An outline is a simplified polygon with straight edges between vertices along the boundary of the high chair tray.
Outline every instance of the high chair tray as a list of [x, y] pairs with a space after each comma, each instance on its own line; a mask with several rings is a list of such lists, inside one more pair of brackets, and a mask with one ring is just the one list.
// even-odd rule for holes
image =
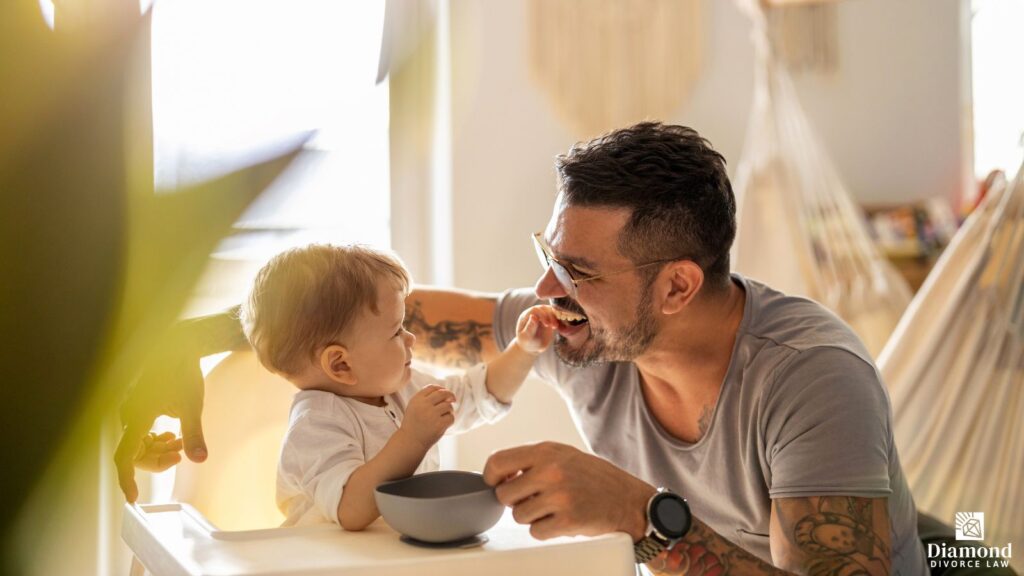
[[459, 549], [440, 549], [414, 546], [401, 541], [398, 534], [380, 519], [362, 532], [347, 532], [334, 525], [324, 525], [239, 531], [220, 531], [188, 504], [125, 505], [122, 536], [138, 560], [155, 576], [276, 575], [371, 575], [459, 576], [463, 575], [508, 576], [551, 574], [576, 574], [626, 576], [634, 574], [632, 541], [627, 534], [618, 533], [595, 537], [565, 537], [542, 541], [531, 538], [527, 526], [516, 525], [508, 509], [496, 526], [486, 533], [487, 542], [475, 548]]

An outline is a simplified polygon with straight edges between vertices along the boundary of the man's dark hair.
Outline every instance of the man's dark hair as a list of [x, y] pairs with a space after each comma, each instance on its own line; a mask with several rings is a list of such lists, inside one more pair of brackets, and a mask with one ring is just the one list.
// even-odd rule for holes
[[[589, 142], [575, 144], [569, 152], [556, 158], [560, 189], [568, 205], [631, 209], [631, 215], [619, 237], [618, 250], [638, 265], [654, 261], [686, 258], [695, 261], [704, 271], [706, 284], [714, 289], [729, 285], [729, 251], [736, 233], [736, 208], [734, 195], [727, 175], [724, 157], [693, 129], [682, 126], [645, 122], [606, 134]], [[653, 279], [660, 267], [647, 268], [648, 281]]]

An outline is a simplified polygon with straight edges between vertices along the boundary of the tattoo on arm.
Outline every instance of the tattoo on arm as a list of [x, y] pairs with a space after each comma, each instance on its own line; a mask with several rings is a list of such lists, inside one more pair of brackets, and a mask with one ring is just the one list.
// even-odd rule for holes
[[[888, 534], [878, 535], [875, 530], [883, 517], [887, 529], [887, 515], [876, 515], [875, 506], [884, 505], [885, 500], [853, 497], [813, 497], [807, 498], [776, 500], [772, 502], [779, 523], [785, 530], [790, 563], [783, 559], [787, 569], [814, 576], [889, 575], [891, 561]], [[650, 562], [648, 566], [654, 574], [697, 576], [770, 575], [792, 574], [764, 561], [724, 538], [698, 519], [694, 519], [691, 529], [682, 541]]]
[[492, 335], [492, 324], [473, 321], [463, 321], [459, 322], [443, 321], [433, 324], [426, 322], [420, 301], [416, 301], [406, 305], [405, 328], [417, 336], [417, 344], [414, 351], [417, 358], [429, 363], [449, 365], [455, 367], [468, 367], [482, 362], [483, 340]]
[[859, 574], [870, 575], [886, 575], [890, 573], [891, 563], [891, 553], [888, 538], [875, 533], [875, 501], [869, 498], [845, 497], [830, 497], [812, 497], [813, 507], [800, 506], [800, 510], [787, 510], [787, 506], [778, 500], [772, 501], [782, 526], [792, 527], [791, 544], [795, 546], [809, 574], [822, 576]]
[[722, 537], [701, 521], [694, 518], [692, 527], [684, 539], [672, 548], [653, 559], [647, 566], [655, 575], [713, 576], [744, 575], [766, 575], [779, 576], [786, 574]]

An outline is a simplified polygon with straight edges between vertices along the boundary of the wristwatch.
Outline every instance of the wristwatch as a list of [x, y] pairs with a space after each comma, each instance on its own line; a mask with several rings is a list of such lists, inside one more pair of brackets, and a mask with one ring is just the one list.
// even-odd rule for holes
[[689, 507], [685, 499], [661, 486], [648, 502], [646, 510], [647, 522], [646, 536], [634, 544], [635, 559], [637, 564], [645, 564], [665, 550], [673, 546], [685, 536], [691, 527], [692, 519]]

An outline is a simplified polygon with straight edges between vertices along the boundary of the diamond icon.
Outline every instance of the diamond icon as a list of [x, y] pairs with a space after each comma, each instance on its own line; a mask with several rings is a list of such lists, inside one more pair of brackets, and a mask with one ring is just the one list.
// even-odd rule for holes
[[984, 539], [984, 512], [957, 512], [955, 516], [955, 535], [957, 540], [972, 540], [979, 541]]

